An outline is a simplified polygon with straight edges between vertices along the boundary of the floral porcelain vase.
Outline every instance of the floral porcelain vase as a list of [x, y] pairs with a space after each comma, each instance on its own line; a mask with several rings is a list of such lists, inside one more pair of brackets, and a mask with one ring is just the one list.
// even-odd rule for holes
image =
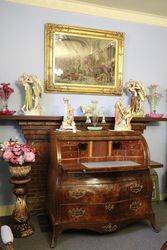
[[149, 91], [149, 94], [146, 96], [148, 101], [150, 105], [150, 110], [152, 111], [148, 114], [146, 115], [152, 118], [159, 118], [163, 117], [163, 114], [159, 113], [157, 113], [157, 108], [160, 101], [162, 97], [162, 95], [158, 92], [157, 88], [158, 90], [158, 86], [157, 84], [153, 84], [148, 87]]
[[15, 91], [10, 87], [10, 83], [1, 83], [0, 86], [0, 102], [2, 107], [0, 108], [3, 110], [0, 110], [0, 115], [12, 115], [16, 112], [15, 111], [9, 110], [8, 107], [8, 102], [10, 95]]

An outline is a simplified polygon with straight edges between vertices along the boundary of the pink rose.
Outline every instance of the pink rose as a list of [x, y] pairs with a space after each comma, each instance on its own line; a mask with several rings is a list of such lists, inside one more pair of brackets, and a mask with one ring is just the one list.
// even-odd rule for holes
[[12, 150], [14, 153], [14, 154], [18, 156], [22, 154], [21, 147], [19, 145], [15, 145]]
[[35, 154], [32, 152], [25, 152], [24, 155], [25, 162], [34, 162], [35, 160]]
[[10, 149], [6, 150], [5, 150], [3, 154], [3, 158], [5, 161], [9, 161], [14, 155], [11, 151]]
[[10, 162], [13, 164], [19, 164], [18, 159], [18, 157], [13, 155], [13, 156], [14, 157], [10, 158]]
[[29, 152], [30, 152], [30, 150], [26, 145], [22, 145], [21, 148], [21, 149], [24, 153]]
[[17, 160], [18, 160], [18, 164], [22, 165], [24, 163], [24, 159], [23, 155], [20, 155]]

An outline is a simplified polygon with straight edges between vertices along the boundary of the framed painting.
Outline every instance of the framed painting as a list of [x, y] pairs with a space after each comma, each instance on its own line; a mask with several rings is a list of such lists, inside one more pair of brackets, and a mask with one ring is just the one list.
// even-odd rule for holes
[[45, 25], [45, 88], [46, 92], [80, 93], [85, 94], [118, 95], [122, 94], [122, 79], [123, 63], [124, 41], [124, 34], [121, 32], [116, 32], [84, 28], [57, 24], [49, 24], [51, 23]]

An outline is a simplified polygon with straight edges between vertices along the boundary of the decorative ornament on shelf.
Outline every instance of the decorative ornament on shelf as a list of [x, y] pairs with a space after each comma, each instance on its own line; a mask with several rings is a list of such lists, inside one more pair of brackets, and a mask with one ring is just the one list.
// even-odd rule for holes
[[72, 106], [71, 106], [68, 98], [64, 98], [63, 101], [64, 101], [65, 113], [63, 119], [62, 126], [61, 124], [60, 130], [65, 131], [63, 130], [73, 131], [75, 133], [76, 131], [76, 127], [74, 119], [74, 110]]
[[[99, 112], [97, 108], [97, 105], [98, 101], [94, 100], [92, 100], [90, 105], [82, 105], [80, 106], [81, 110], [86, 117], [86, 122], [84, 122], [90, 124], [91, 122], [93, 123], [95, 124], [96, 123], [97, 125], [97, 122], [95, 122], [99, 116]], [[91, 116], [92, 117], [92, 121], [91, 120]], [[96, 119], [95, 118], [96, 116]]]
[[132, 113], [134, 117], [143, 117], [144, 115], [144, 110], [143, 103], [146, 97], [146, 93], [142, 82], [141, 81], [137, 81], [131, 80], [125, 85], [127, 85], [125, 89], [129, 91], [131, 94], [131, 100], [130, 104]]
[[100, 109], [100, 114], [101, 112], [102, 118], [101, 123], [104, 124], [106, 124], [106, 120], [105, 117], [107, 112], [106, 111], [104, 106], [103, 105]]
[[12, 115], [17, 111], [12, 111], [8, 109], [8, 102], [10, 95], [14, 92], [13, 88], [10, 87], [10, 83], [1, 83], [0, 86], [0, 101], [2, 105], [2, 110], [0, 111], [0, 115]]
[[41, 82], [37, 76], [24, 73], [20, 78], [19, 80], [20, 84], [24, 86], [25, 91], [24, 106], [23, 104], [22, 110], [25, 115], [41, 115], [42, 111], [42, 109], [40, 103], [40, 99], [42, 95], [43, 89]]
[[163, 117], [164, 114], [157, 113], [157, 107], [162, 97], [162, 94], [158, 93], [157, 87], [158, 89], [158, 84], [153, 84], [148, 87], [149, 90], [149, 94], [146, 96], [148, 101], [150, 105], [151, 112], [148, 114], [145, 115], [152, 118], [159, 118]]
[[128, 105], [126, 108], [123, 103], [123, 98], [121, 98], [116, 102], [115, 107], [115, 123], [114, 130], [119, 131], [127, 131], [131, 130], [131, 125], [130, 123], [133, 116], [131, 106]]
[[31, 170], [31, 164], [35, 162], [36, 150], [34, 146], [26, 144], [22, 144], [15, 140], [10, 139], [10, 140], [0, 144], [0, 150], [2, 159], [10, 164], [9, 171], [10, 169], [11, 177], [10, 181], [14, 186], [14, 191], [13, 191], [16, 196], [16, 201], [14, 210], [12, 215], [13, 219], [13, 223], [12, 227], [15, 237], [25, 237], [31, 235], [34, 231], [33, 227], [31, 223], [29, 211], [26, 202], [26, 188], [27, 184], [31, 181], [29, 174]]

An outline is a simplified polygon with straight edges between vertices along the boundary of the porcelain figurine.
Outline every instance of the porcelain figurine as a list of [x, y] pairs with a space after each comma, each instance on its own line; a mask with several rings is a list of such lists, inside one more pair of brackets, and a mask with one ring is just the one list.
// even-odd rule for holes
[[86, 106], [87, 105], [83, 105], [81, 106], [80, 107], [83, 113], [86, 117], [86, 123], [89, 123], [87, 124], [91, 123], [91, 119], [90, 117], [95, 115], [96, 113], [96, 116], [99, 112], [97, 110], [97, 101], [95, 100], [96, 101], [91, 101], [91, 104]]
[[74, 110], [70, 104], [69, 100], [68, 98], [64, 98], [63, 101], [64, 101], [65, 113], [63, 119], [62, 126], [61, 124], [60, 130], [69, 130], [75, 132], [76, 132], [76, 127], [74, 119]]
[[20, 78], [19, 80], [20, 84], [24, 86], [25, 91], [24, 106], [23, 104], [22, 110], [25, 115], [41, 115], [41, 111], [42, 111], [40, 103], [40, 100], [43, 90], [41, 82], [37, 76], [33, 75], [26, 74], [24, 73]]
[[142, 117], [144, 116], [144, 112], [143, 103], [146, 97], [146, 93], [142, 83], [138, 81], [130, 80], [127, 84], [127, 89], [131, 94], [131, 100], [130, 104], [133, 115], [133, 116], [137, 116]]
[[123, 103], [123, 99], [122, 98], [116, 102], [115, 109], [115, 125], [114, 130], [119, 131], [127, 131], [131, 130], [131, 123], [130, 123], [133, 116], [131, 108], [132, 107], [128, 105], [126, 108]]

